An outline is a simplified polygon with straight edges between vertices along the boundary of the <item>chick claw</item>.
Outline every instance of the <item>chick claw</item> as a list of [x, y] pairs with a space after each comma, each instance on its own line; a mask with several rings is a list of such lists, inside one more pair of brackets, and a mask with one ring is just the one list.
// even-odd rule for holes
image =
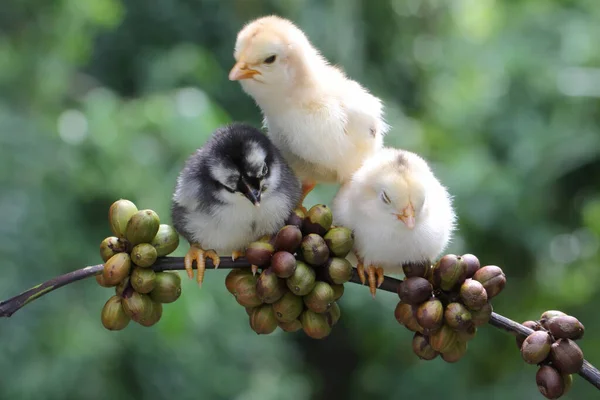
[[220, 258], [214, 250], [204, 250], [197, 244], [192, 244], [184, 259], [184, 266], [189, 278], [193, 279], [193, 271], [192, 267], [195, 260], [198, 272], [197, 275], [197, 282], [201, 288], [203, 281], [206, 268], [206, 259], [210, 257], [216, 270], [220, 263]]
[[232, 261], [234, 261], [239, 258], [244, 256], [245, 254], [245, 252], [241, 250], [234, 250], [231, 257], [232, 259]]
[[382, 267], [377, 267], [370, 265], [367, 271], [369, 284], [370, 292], [373, 298], [375, 298], [376, 290], [383, 282], [385, 277], [384, 275], [384, 271]]

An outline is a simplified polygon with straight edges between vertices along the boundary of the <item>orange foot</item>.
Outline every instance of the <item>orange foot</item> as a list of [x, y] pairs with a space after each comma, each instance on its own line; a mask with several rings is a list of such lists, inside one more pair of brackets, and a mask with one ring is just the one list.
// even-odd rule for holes
[[367, 269], [367, 275], [365, 275], [365, 270], [364, 266], [363, 259], [356, 255], [358, 261], [357, 266], [357, 272], [360, 280], [363, 285], [368, 279], [370, 292], [373, 298], [375, 298], [376, 290], [379, 286], [380, 287], [384, 280], [384, 271], [382, 267], [377, 267], [373, 265], [369, 265]]
[[184, 266], [189, 278], [193, 278], [193, 271], [192, 267], [195, 260], [198, 272], [197, 275], [197, 282], [201, 288], [203, 281], [206, 268], [206, 259], [208, 258], [212, 260], [215, 270], [220, 265], [220, 258], [214, 250], [203, 250], [199, 244], [192, 244], [184, 259]]
[[232, 259], [232, 261], [234, 261], [239, 258], [244, 256], [245, 254], [246, 253], [242, 250], [234, 250], [231, 257]]
[[298, 205], [298, 208], [303, 209], [301, 210], [306, 214], [307, 210], [303, 205], [303, 203], [307, 195], [314, 189], [316, 185], [316, 181], [312, 180], [303, 180], [302, 183], [302, 195]]

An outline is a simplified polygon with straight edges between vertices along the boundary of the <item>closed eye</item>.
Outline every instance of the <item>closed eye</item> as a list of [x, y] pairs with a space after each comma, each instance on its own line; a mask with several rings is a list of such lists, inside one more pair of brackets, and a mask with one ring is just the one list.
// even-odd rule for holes
[[221, 182], [217, 181], [214, 181], [220, 186], [226, 190], [231, 193], [235, 193], [236, 191], [236, 189], [234, 189], [226, 185]]
[[262, 169], [260, 175], [260, 177], [262, 177], [266, 176], [268, 172], [268, 168], [266, 164], [265, 164]]
[[385, 191], [382, 191], [381, 194], [381, 200], [386, 204], [390, 204], [391, 202], [390, 198], [389, 197]]

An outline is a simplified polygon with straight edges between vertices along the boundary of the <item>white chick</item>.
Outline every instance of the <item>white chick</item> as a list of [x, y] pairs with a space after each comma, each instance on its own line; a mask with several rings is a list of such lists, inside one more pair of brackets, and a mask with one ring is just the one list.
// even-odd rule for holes
[[311, 44], [305, 34], [290, 21], [276, 16], [266, 16], [250, 22], [238, 33], [234, 54], [236, 62], [229, 75], [229, 80], [239, 80], [243, 90], [251, 96], [262, 110], [268, 134], [302, 182], [304, 192], [299, 205], [318, 182], [346, 182], [366, 159], [383, 146], [383, 136], [389, 128], [383, 119], [383, 107], [380, 99], [372, 95], [358, 83], [346, 77], [342, 70], [331, 65]]
[[445, 187], [439, 182], [425, 160], [414, 153], [398, 149], [384, 148], [368, 159], [348, 183], [342, 186], [334, 199], [332, 209], [336, 224], [348, 227], [355, 232], [355, 253], [358, 260], [357, 270], [362, 283], [366, 282], [364, 266], [367, 266], [368, 278], [371, 294], [375, 296], [376, 289], [383, 281], [384, 273], [402, 273], [402, 265], [411, 262], [432, 262], [447, 246], [455, 229], [456, 216], [452, 204], [451, 198]]

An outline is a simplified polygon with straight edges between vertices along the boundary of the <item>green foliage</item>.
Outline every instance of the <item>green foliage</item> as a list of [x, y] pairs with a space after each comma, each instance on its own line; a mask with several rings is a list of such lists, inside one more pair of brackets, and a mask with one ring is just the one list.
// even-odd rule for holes
[[[122, 197], [158, 212], [163, 223], [169, 223], [170, 196], [182, 163], [216, 127], [234, 119], [260, 124], [260, 112], [238, 84], [227, 80], [236, 32], [249, 19], [273, 12], [295, 20], [328, 58], [385, 100], [388, 119], [393, 128], [385, 143], [415, 151], [428, 158], [455, 198], [460, 230], [448, 252], [477, 254], [483, 264], [498, 264], [507, 273], [507, 288], [494, 302], [495, 310], [516, 320], [533, 319], [546, 309], [557, 308], [577, 317], [587, 326], [582, 346], [587, 359], [600, 365], [600, 326], [595, 305], [599, 300], [600, 193], [597, 178], [600, 173], [599, 66], [600, 9], [596, 0], [525, 0], [506, 2], [487, 0], [389, 0], [199, 1], [85, 0], [3, 0], [0, 22], [0, 250], [1, 261], [0, 298], [6, 298], [51, 276], [100, 261], [97, 246], [108, 233], [107, 209], [114, 200]], [[246, 314], [224, 288], [225, 271], [208, 271], [201, 291], [192, 280], [184, 279], [182, 298], [166, 308], [161, 322], [151, 329], [135, 326], [121, 332], [104, 331], [99, 315], [108, 293], [92, 280], [65, 287], [1, 322], [0, 340], [4, 345], [0, 365], [0, 398], [36, 399], [177, 398], [229, 399], [388, 398], [536, 398], [535, 369], [523, 363], [510, 336], [489, 327], [482, 327], [464, 359], [456, 365], [418, 361], [411, 351], [411, 335], [396, 323], [392, 314], [398, 297], [381, 292], [373, 302], [366, 288], [347, 284], [342, 319], [325, 342], [283, 333], [263, 337], [251, 333]], [[567, 398], [591, 398], [598, 393], [578, 377]], [[336, 187], [321, 186], [308, 196], [307, 204], [330, 201]], [[188, 246], [183, 241], [176, 255], [183, 255]]]

